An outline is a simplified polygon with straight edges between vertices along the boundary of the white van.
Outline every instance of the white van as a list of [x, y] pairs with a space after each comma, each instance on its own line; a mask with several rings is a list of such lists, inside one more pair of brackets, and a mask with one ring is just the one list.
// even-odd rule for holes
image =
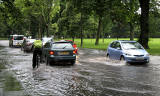
[[9, 47], [20, 47], [23, 42], [24, 38], [24, 35], [10, 35], [9, 40]]

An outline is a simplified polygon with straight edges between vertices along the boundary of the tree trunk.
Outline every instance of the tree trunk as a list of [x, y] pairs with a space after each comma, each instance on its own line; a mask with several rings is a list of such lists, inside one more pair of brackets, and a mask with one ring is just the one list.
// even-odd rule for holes
[[133, 32], [134, 28], [133, 25], [130, 21], [129, 26], [130, 24], [130, 40], [134, 40], [134, 30]]
[[99, 40], [102, 27], [102, 16], [99, 17], [99, 18], [98, 31], [97, 29], [96, 40], [95, 45], [98, 45], [99, 44]]
[[81, 37], [80, 35], [81, 39], [81, 49], [83, 46], [83, 24], [82, 23], [83, 15], [81, 11], [81, 18], [80, 25]]
[[102, 28], [103, 32], [103, 44], [104, 42], [105, 36], [104, 27]]
[[37, 30], [39, 30], [38, 34], [38, 38], [41, 38], [41, 30], [40, 26], [41, 27], [39, 22], [39, 29]]
[[48, 23], [46, 26], [46, 32], [47, 38], [49, 36], [48, 27]]
[[150, 0], [139, 0], [141, 9], [141, 13], [140, 22], [141, 31], [140, 36], [138, 41], [141, 43], [144, 48], [149, 49], [148, 43], [149, 39], [149, 4]]
[[73, 37], [72, 37], [72, 38], [73, 43], [75, 38]]

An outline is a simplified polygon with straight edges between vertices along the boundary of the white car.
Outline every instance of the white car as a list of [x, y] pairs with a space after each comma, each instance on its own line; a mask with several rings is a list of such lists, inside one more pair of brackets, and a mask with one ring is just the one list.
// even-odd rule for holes
[[23, 42], [24, 38], [24, 35], [10, 35], [9, 40], [9, 47], [20, 47]]
[[52, 41], [53, 43], [53, 37], [44, 37], [43, 39], [42, 37], [42, 42], [43, 46], [47, 43], [45, 42], [49, 42]]

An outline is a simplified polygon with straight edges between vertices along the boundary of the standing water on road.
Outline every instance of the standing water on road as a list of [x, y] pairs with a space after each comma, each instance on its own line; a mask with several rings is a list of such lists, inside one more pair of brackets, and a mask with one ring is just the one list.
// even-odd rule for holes
[[[25, 53], [18, 48], [11, 48], [5, 47], [0, 50], [1, 54], [0, 59], [5, 59], [8, 63], [5, 65], [9, 71], [13, 73], [14, 77], [20, 82], [25, 92], [32, 96], [160, 96], [160, 62], [159, 64], [160, 57], [156, 56], [151, 56], [151, 61], [149, 64], [137, 65], [133, 65], [127, 64], [123, 62], [108, 60], [106, 60], [104, 51], [95, 50], [91, 49], [80, 49], [77, 58], [76, 64], [72, 66], [69, 65], [65, 66], [65, 64], [59, 66], [57, 65], [48, 66], [44, 63], [41, 63], [39, 68], [32, 70], [32, 53]], [[0, 41], [0, 45], [5, 46], [6, 43]]]
[[5, 57], [6, 57], [5, 55], [7, 54], [3, 53], [3, 47], [0, 47], [0, 96], [30, 96], [28, 95], [24, 92], [22, 87], [21, 86], [21, 85], [16, 79], [13, 75], [14, 74], [10, 72], [5, 66], [6, 65], [8, 65], [8, 62]]

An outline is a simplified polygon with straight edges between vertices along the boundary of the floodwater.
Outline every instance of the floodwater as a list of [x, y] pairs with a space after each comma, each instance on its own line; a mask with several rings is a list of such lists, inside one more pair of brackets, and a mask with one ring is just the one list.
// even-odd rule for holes
[[[127, 64], [124, 62], [113, 60], [107, 60], [105, 57], [105, 51], [102, 51], [90, 49], [79, 49], [79, 55], [77, 56], [77, 60], [75, 65], [68, 65], [65, 63], [62, 65], [56, 65], [48, 66], [44, 63], [40, 64], [39, 68], [35, 69], [32, 69], [32, 53], [25, 53], [18, 48], [8, 48], [8, 41], [0, 41], [0, 45], [5, 47], [0, 49], [0, 63], [4, 63], [7, 69], [19, 82], [22, 87], [16, 89], [21, 89], [21, 93], [30, 95], [31, 96], [160, 96], [160, 57], [156, 56], [151, 56], [151, 60], [149, 64]], [[0, 76], [5, 75], [1, 73]], [[5, 63], [1, 62], [5, 60]], [[6, 86], [12, 86], [11, 84]], [[1, 85], [1, 80], [0, 81], [0, 87]]]

